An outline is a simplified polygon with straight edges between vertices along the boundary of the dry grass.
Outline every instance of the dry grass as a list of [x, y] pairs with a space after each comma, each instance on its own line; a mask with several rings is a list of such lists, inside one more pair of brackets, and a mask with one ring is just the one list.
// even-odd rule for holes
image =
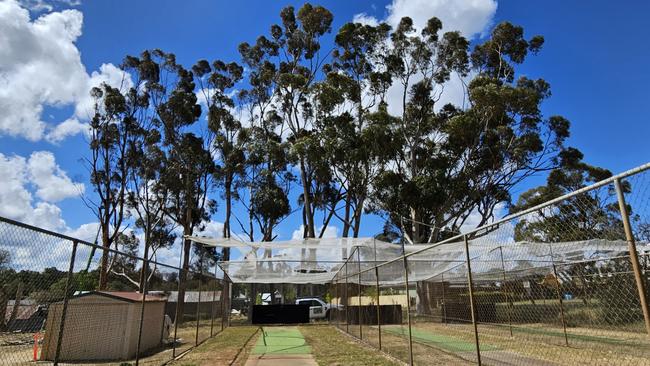
[[396, 366], [401, 364], [390, 359], [368, 346], [359, 343], [341, 333], [335, 328], [331, 326], [321, 325], [300, 326], [299, 328], [307, 343], [312, 349], [312, 354], [319, 365], [328, 366], [336, 366], [340, 365], [359, 366], [371, 365], [382, 366]]
[[181, 366], [220, 365], [242, 365], [246, 362], [249, 352], [257, 340], [259, 327], [253, 326], [238, 326], [236, 327], [229, 327], [219, 334], [185, 355], [179, 360], [172, 363]]

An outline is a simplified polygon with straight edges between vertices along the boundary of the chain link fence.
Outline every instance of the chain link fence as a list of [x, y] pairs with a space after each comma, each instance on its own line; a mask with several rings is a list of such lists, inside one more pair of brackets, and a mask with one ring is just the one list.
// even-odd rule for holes
[[404, 256], [378, 263], [367, 248], [356, 248], [338, 272], [331, 286], [333, 314], [331, 323], [351, 335], [409, 364], [568, 365], [650, 365], [650, 322], [648, 289], [650, 270], [650, 165], [646, 165], [515, 214], [494, 223], [429, 246], [404, 246]]
[[[109, 249], [87, 242], [0, 217], [0, 345], [0, 365], [28, 364], [37, 361], [41, 363], [122, 364], [164, 364], [215, 335], [229, 325], [230, 303], [230, 285], [223, 277], [209, 251], [193, 244], [189, 270], [142, 258], [132, 253]], [[100, 290], [100, 273], [103, 262], [106, 266], [106, 285]]]

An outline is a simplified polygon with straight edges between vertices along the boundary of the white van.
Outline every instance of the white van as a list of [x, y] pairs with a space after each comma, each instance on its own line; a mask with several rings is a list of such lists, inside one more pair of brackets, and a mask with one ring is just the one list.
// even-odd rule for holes
[[310, 305], [309, 316], [310, 319], [327, 319], [329, 316], [329, 305], [322, 300], [318, 298], [303, 298], [295, 300], [297, 305]]

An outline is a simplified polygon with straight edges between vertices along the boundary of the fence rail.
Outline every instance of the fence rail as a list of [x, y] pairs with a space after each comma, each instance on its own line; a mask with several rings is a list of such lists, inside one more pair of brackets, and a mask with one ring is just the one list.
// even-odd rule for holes
[[418, 365], [453, 363], [544, 365], [650, 365], [650, 320], [648, 291], [650, 264], [650, 163], [512, 215], [480, 228], [474, 229], [379, 264], [374, 261], [377, 255], [372, 248], [357, 247], [337, 273], [330, 288], [333, 325], [407, 363]]
[[[135, 363], [164, 364], [193, 348], [221, 331], [229, 325], [231, 283], [217, 272], [216, 262], [204, 248], [192, 244], [189, 270], [148, 258], [139, 257], [134, 246], [127, 251], [110, 248], [0, 217], [0, 365], [15, 365], [38, 361], [42, 363]], [[99, 275], [104, 252], [107, 257], [107, 285], [100, 292]], [[128, 239], [121, 248], [129, 248]]]

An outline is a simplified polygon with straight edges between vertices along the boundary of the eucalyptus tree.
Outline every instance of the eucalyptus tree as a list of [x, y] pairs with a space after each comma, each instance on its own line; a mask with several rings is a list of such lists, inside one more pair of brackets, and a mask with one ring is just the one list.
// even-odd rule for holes
[[[134, 99], [138, 94], [143, 106], [136, 115], [137, 126], [129, 139], [131, 159], [134, 165], [129, 178], [129, 190], [127, 196], [127, 201], [131, 215], [134, 219], [135, 227], [143, 231], [144, 247], [143, 256], [148, 260], [155, 258], [158, 249], [171, 246], [175, 238], [173, 232], [175, 225], [165, 216], [165, 209], [167, 202], [167, 189], [160, 182], [161, 175], [166, 163], [166, 156], [163, 150], [161, 132], [155, 122], [154, 118], [155, 114], [149, 104], [149, 82], [153, 85], [158, 82], [160, 70], [157, 64], [152, 60], [149, 52], [145, 51], [139, 57], [127, 56], [122, 65], [122, 69], [128, 72], [137, 82], [128, 92]], [[154, 274], [155, 270], [150, 273], [148, 263], [146, 271], [141, 271], [139, 283], [141, 292], [145, 282], [150, 280]]]
[[[469, 52], [469, 43], [457, 32], [447, 32], [439, 36], [442, 24], [437, 18], [430, 19], [420, 34], [416, 34], [410, 19], [404, 17], [391, 36], [393, 48], [386, 59], [387, 66], [402, 89], [402, 114], [397, 125], [393, 126], [394, 150], [390, 168], [383, 172], [375, 187], [375, 205], [387, 213], [407, 240], [414, 242], [431, 242], [460, 231], [461, 227], [471, 215], [478, 215], [478, 226], [488, 223], [499, 205], [509, 202], [511, 188], [531, 175], [557, 166], [557, 157], [568, 134], [569, 122], [560, 116], [544, 118], [539, 106], [550, 94], [550, 86], [542, 79], [532, 80], [522, 76], [516, 79], [515, 66], [523, 62], [529, 52], [537, 53], [544, 42], [540, 35], [525, 40], [522, 28], [508, 23], [501, 23], [494, 28], [489, 38]], [[448, 104], [441, 108], [436, 105], [451, 75], [467, 76], [472, 66], [474, 76], [467, 87], [467, 107]]]
[[314, 115], [312, 101], [314, 84], [326, 59], [320, 55], [320, 39], [325, 33], [329, 32], [333, 18], [332, 14], [322, 6], [316, 6], [306, 3], [296, 12], [292, 6], [285, 7], [280, 14], [282, 25], [275, 24], [271, 28], [271, 39], [261, 38], [262, 46], [259, 50], [267, 54], [266, 60], [275, 63], [274, 88], [273, 98], [277, 113], [282, 117], [283, 125], [288, 129], [291, 152], [296, 161], [302, 187], [302, 201], [304, 205], [305, 229], [305, 237], [315, 237], [313, 202], [314, 192], [312, 191], [313, 175], [317, 172], [308, 159], [308, 147], [313, 144], [312, 124]]
[[[600, 238], [613, 240], [624, 238], [623, 226], [614, 189], [610, 185], [598, 189], [576, 195], [544, 209], [535, 211], [535, 219], [525, 217], [519, 221], [515, 227], [515, 240], [519, 241], [554, 242], [560, 242]], [[511, 213], [522, 211], [569, 193], [612, 176], [609, 170], [593, 166], [583, 162], [583, 154], [574, 148], [568, 148], [560, 154], [560, 166], [550, 172], [545, 185], [533, 188], [521, 194], [516, 203], [510, 209]], [[630, 192], [629, 184], [623, 184], [624, 192]]]
[[[230, 95], [234, 93], [233, 86], [242, 79], [243, 67], [235, 63], [226, 63], [220, 60], [216, 60], [211, 64], [204, 60], [200, 60], [192, 68], [198, 83], [200, 96], [205, 99], [207, 109], [208, 127], [214, 136], [211, 149], [217, 161], [215, 175], [215, 179], [223, 191], [222, 197], [225, 202], [225, 217], [223, 231], [223, 238], [231, 238], [231, 223], [233, 199], [238, 199], [237, 179], [245, 173], [245, 144], [247, 140], [247, 131], [233, 114], [235, 104]], [[230, 260], [230, 248], [223, 248], [222, 260]]]
[[246, 226], [239, 218], [240, 227], [252, 242], [255, 238], [255, 232], [259, 231], [262, 241], [271, 241], [275, 239], [274, 229], [291, 211], [288, 195], [295, 178], [289, 169], [288, 143], [284, 139], [283, 121], [277, 110], [275, 103], [278, 75], [278, 66], [272, 61], [278, 54], [278, 45], [262, 35], [253, 45], [244, 42], [238, 46], [243, 61], [249, 71], [247, 80], [248, 88], [240, 90], [237, 96], [241, 113], [247, 124], [247, 141], [245, 145], [246, 165], [244, 183], [248, 193], [241, 201], [248, 214]]
[[102, 252], [98, 287], [101, 291], [106, 289], [110, 270], [109, 252], [108, 248], [117, 245], [117, 239], [124, 229], [123, 222], [127, 214], [127, 194], [129, 179], [134, 168], [135, 163], [129, 142], [138, 129], [138, 124], [136, 118], [138, 111], [146, 107], [146, 99], [141, 97], [139, 93], [129, 93], [125, 95], [117, 88], [104, 84], [91, 90], [91, 94], [95, 101], [94, 115], [90, 122], [90, 133], [89, 144], [91, 155], [84, 160], [90, 172], [90, 182], [93, 187], [95, 197], [84, 197], [84, 202], [98, 219], [101, 239]]
[[[209, 198], [208, 194], [212, 187], [216, 168], [210, 151], [212, 135], [196, 125], [202, 113], [195, 91], [196, 87], [193, 72], [176, 63], [175, 55], [154, 49], [149, 55], [159, 71], [156, 80], [151, 80], [147, 84], [154, 113], [153, 123], [161, 132], [161, 149], [165, 154], [164, 159], [165, 163], [160, 174], [159, 183], [166, 193], [165, 215], [182, 229], [184, 236], [190, 236], [207, 221], [216, 209], [216, 201]], [[190, 266], [191, 240], [185, 238], [183, 242], [181, 275], [179, 279], [180, 283], [185, 284]], [[185, 288], [181, 286], [179, 296], [179, 306], [182, 311]]]
[[344, 213], [342, 218], [337, 212], [336, 207], [337, 199], [333, 199], [330, 215], [335, 214], [343, 223], [342, 237], [347, 237], [351, 228], [354, 238], [358, 236], [365, 203], [374, 178], [381, 169], [382, 161], [383, 141], [375, 139], [381, 136], [381, 124], [376, 124], [368, 117], [383, 99], [391, 81], [390, 75], [381, 62], [387, 49], [387, 43], [390, 27], [383, 23], [377, 26], [373, 26], [356, 23], [347, 23], [340, 28], [335, 38], [336, 49], [334, 50], [332, 63], [325, 65], [326, 79], [317, 85], [317, 108], [320, 137], [329, 165], [334, 167], [332, 173], [344, 197]]

